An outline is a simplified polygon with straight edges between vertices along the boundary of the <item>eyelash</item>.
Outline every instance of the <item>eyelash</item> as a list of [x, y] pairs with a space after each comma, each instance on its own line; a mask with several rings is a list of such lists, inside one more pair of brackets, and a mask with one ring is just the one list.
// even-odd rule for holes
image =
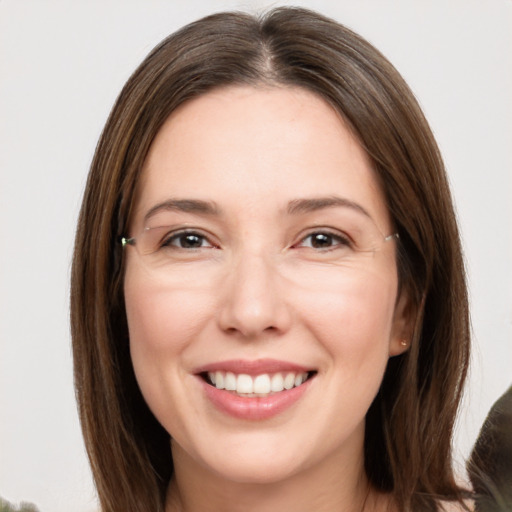
[[204, 246], [187, 248], [183, 247], [173, 244], [173, 242], [178, 241], [181, 237], [192, 236], [196, 237], [202, 241], [202, 242], [206, 241], [211, 248], [217, 248], [217, 246], [209, 241], [207, 236], [196, 231], [190, 230], [185, 230], [183, 231], [175, 232], [165, 236], [160, 244], [160, 248], [172, 247], [176, 249], [189, 250], [196, 250], [204, 248]]
[[[352, 244], [349, 238], [338, 233], [335, 233], [327, 229], [316, 229], [300, 239], [298, 243], [292, 245], [291, 248], [299, 248], [304, 247], [314, 249], [318, 249], [318, 251], [324, 252], [335, 249], [340, 246], [347, 247], [351, 247]], [[209, 245], [205, 248], [219, 248], [209, 240], [207, 236], [196, 231], [190, 230], [186, 230], [170, 234], [163, 239], [160, 245], [160, 248], [171, 247], [184, 250], [196, 250], [204, 248], [203, 243], [206, 241]], [[327, 247], [313, 247], [312, 245], [304, 246], [304, 242], [309, 238], [322, 235], [331, 240], [334, 244]], [[173, 243], [187, 236], [194, 236], [201, 240], [201, 245], [198, 247], [182, 247]]]
[[309, 238], [320, 235], [323, 235], [331, 240], [334, 244], [324, 248], [318, 247], [307, 246], [307, 248], [317, 249], [323, 252], [336, 249], [338, 247], [352, 247], [351, 240], [347, 236], [343, 235], [338, 232], [333, 232], [327, 229], [317, 229], [309, 233], [300, 240], [299, 243], [292, 245], [293, 248], [299, 247]]

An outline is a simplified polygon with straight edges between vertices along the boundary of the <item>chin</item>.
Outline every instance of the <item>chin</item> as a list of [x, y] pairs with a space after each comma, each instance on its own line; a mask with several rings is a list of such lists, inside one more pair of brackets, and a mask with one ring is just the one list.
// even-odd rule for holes
[[294, 463], [283, 461], [273, 461], [265, 460], [258, 463], [254, 460], [234, 460], [229, 463], [223, 463], [221, 467], [213, 468], [222, 479], [241, 484], [271, 484], [283, 481], [291, 477], [295, 474], [299, 472], [299, 468], [295, 467]]
[[195, 461], [196, 469], [198, 464], [206, 473], [215, 474], [222, 480], [245, 484], [268, 484], [275, 483], [285, 480], [302, 471], [307, 464], [307, 457], [304, 461], [304, 452], [298, 448], [302, 443], [287, 444], [286, 439], [282, 437], [264, 436], [260, 433], [256, 436], [240, 435], [231, 431], [231, 435], [217, 436], [217, 442], [205, 443], [199, 442], [196, 447], [185, 451], [179, 447], [172, 445], [179, 451], [175, 454], [182, 458], [192, 457]]

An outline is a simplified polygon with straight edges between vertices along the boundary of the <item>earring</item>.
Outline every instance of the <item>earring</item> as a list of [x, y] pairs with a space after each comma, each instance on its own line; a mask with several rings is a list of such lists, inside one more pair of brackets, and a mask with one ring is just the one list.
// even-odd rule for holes
[[401, 346], [406, 347], [408, 345], [408, 341], [406, 339], [402, 339], [400, 342]]

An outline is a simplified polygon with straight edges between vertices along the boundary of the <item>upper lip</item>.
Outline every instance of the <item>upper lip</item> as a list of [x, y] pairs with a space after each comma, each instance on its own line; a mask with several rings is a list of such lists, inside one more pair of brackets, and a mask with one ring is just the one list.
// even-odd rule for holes
[[195, 369], [193, 373], [198, 374], [209, 372], [223, 371], [237, 374], [260, 375], [258, 374], [285, 372], [286, 371], [300, 373], [313, 371], [315, 369], [306, 367], [302, 365], [286, 361], [271, 359], [245, 360], [240, 359], [235, 359], [223, 361], [215, 362], [203, 365]]

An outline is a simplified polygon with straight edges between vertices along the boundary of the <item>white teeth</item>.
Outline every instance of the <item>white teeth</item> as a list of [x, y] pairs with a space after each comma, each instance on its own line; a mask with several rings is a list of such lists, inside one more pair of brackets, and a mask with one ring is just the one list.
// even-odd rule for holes
[[284, 381], [282, 375], [283, 374], [277, 373], [272, 377], [271, 384], [271, 390], [274, 392], [278, 392], [283, 391], [284, 387]]
[[239, 393], [253, 393], [254, 388], [253, 381], [252, 377], [248, 375], [244, 374], [240, 374], [237, 378], [236, 385], [236, 392]]
[[293, 373], [288, 373], [285, 378], [284, 381], [284, 388], [288, 390], [294, 387], [295, 381], [295, 374]]
[[276, 373], [272, 375], [266, 374], [262, 374], [255, 376], [251, 376], [247, 374], [241, 374], [237, 375], [231, 372], [215, 371], [217, 372], [208, 372], [208, 378], [212, 385], [219, 389], [224, 389], [228, 391], [233, 391], [239, 394], [244, 395], [265, 397], [272, 393], [276, 393], [291, 389], [300, 385], [307, 380], [308, 375], [307, 372], [299, 373], [288, 372], [283, 377], [283, 373]]
[[236, 376], [232, 373], [231, 372], [227, 372], [225, 376], [224, 383], [225, 388], [226, 390], [235, 391], [237, 387], [237, 380]]
[[224, 375], [222, 372], [218, 371], [215, 374], [215, 386], [219, 389], [224, 389]]
[[254, 393], [264, 394], [268, 394], [271, 390], [271, 383], [270, 378], [268, 374], [258, 375], [254, 380]]

